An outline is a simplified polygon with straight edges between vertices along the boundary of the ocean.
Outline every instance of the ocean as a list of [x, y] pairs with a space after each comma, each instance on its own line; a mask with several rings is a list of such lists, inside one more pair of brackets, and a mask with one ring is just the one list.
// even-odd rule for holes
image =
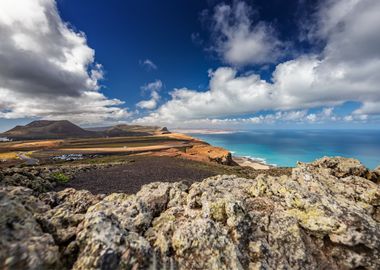
[[256, 131], [215, 134], [190, 134], [191, 136], [196, 137], [213, 145], [222, 147], [230, 151], [237, 156], [243, 156], [277, 166], [285, 166], [294, 167], [297, 161], [306, 162], [310, 162], [324, 156], [335, 156], [352, 157], [358, 159], [371, 170], [380, 165], [380, 130], [258, 130]]

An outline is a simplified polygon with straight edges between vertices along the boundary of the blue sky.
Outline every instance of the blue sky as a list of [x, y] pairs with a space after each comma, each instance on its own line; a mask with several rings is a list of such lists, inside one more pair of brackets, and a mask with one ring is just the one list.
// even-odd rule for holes
[[183, 128], [220, 128], [239, 129], [262, 128], [378, 128], [380, 111], [380, 37], [377, 26], [380, 21], [380, 4], [376, 0], [348, 1], [340, 0], [256, 1], [182, 1], [56, 0], [16, 1], [4, 0], [0, 5], [0, 35], [6, 42], [0, 46], [0, 111], [0, 131], [17, 124], [23, 124], [35, 119], [68, 119], [85, 127], [121, 123], [155, 124]]
[[[106, 72], [106, 79], [101, 83], [106, 86], [104, 92], [113, 97], [119, 98], [125, 101], [128, 107], [133, 108], [142, 97], [140, 87], [145, 84], [160, 79], [165, 85], [165, 90], [170, 90], [176, 87], [188, 86], [193, 88], [202, 85], [206, 88], [208, 81], [207, 70], [215, 66], [215, 62], [200, 49], [192, 43], [191, 34], [202, 30], [198, 12], [208, 7], [205, 1], [123, 1], [113, 0], [109, 1], [91, 0], [78, 1], [73, 5], [73, 1], [62, 0], [57, 3], [63, 19], [70, 22], [78, 28], [86, 33], [89, 46], [96, 50], [96, 60], [103, 65]], [[149, 58], [158, 67], [154, 70], [148, 70], [138, 63]]]

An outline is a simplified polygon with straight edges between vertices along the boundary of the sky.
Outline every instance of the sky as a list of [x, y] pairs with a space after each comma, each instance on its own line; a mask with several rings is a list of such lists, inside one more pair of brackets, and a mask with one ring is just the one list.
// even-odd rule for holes
[[0, 0], [0, 131], [38, 119], [66, 119], [83, 126], [101, 126], [122, 123], [153, 125], [163, 125], [173, 128], [249, 129], [266, 128], [380, 128], [380, 122], [380, 1], [376, 0], [237, 0], [233, 1], [199, 0], [128, 1], [112, 0]]

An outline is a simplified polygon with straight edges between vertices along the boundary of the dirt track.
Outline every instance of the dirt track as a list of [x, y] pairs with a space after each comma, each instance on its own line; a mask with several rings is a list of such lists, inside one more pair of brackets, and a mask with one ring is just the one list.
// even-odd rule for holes
[[177, 143], [175, 144], [171, 144], [153, 145], [149, 146], [131, 147], [103, 147], [81, 148], [66, 148], [58, 149], [63, 152], [73, 153], [71, 152], [82, 153], [100, 154], [109, 153], [124, 153], [128, 154], [139, 153], [154, 151], [158, 151], [170, 149], [180, 148], [187, 147], [191, 146], [191, 144]]
[[216, 173], [202, 169], [197, 168], [198, 163], [192, 161], [175, 158], [165, 157], [148, 157], [150, 158], [138, 159], [132, 163], [108, 168], [79, 173], [67, 184], [57, 187], [60, 189], [71, 187], [78, 189], [85, 189], [90, 191], [95, 194], [118, 192], [134, 193], [138, 191], [142, 185], [157, 181], [170, 182], [174, 182], [184, 180], [190, 183], [202, 180]]

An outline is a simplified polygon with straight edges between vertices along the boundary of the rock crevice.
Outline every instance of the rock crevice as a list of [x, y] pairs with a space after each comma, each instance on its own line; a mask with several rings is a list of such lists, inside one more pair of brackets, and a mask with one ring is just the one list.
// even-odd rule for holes
[[324, 158], [311, 163], [299, 163], [290, 176], [274, 176], [261, 175], [254, 179], [247, 179], [229, 175], [215, 176], [189, 186], [183, 183], [152, 183], [143, 187], [138, 193], [131, 195], [116, 193], [105, 196], [95, 196], [88, 192], [68, 189], [62, 191], [37, 194], [28, 188], [2, 185], [0, 189], [0, 232], [2, 236], [0, 243], [0, 268], [13, 269], [127, 269], [358, 269], [380, 269], [380, 225], [379, 221], [380, 191], [375, 172], [371, 172], [357, 161], [343, 158]]

